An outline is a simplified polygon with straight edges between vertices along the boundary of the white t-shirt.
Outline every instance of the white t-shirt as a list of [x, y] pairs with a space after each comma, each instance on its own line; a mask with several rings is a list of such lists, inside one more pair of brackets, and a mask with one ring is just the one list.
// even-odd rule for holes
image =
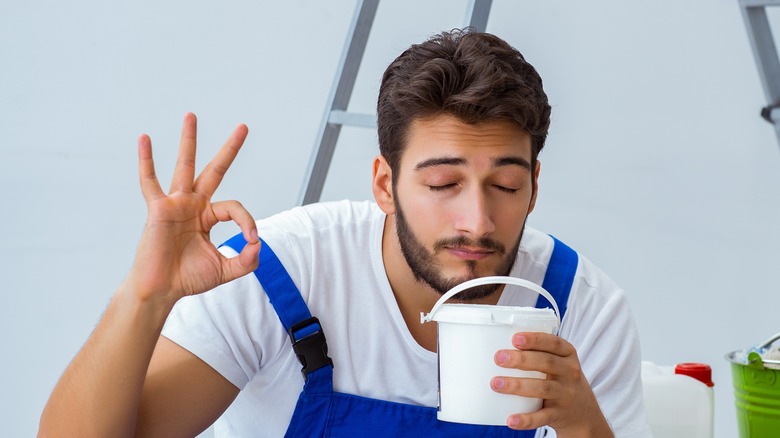
[[[437, 356], [416, 343], [404, 322], [386, 275], [382, 258], [382, 238], [385, 216], [375, 203], [342, 201], [295, 208], [257, 222], [260, 237], [274, 250], [302, 295], [312, 314], [319, 318], [328, 342], [329, 354], [334, 363], [334, 390], [366, 397], [433, 407], [437, 406]], [[216, 436], [279, 437], [285, 433], [303, 385], [301, 365], [293, 353], [288, 336], [256, 277], [252, 273], [204, 294], [179, 300], [161, 333], [206, 362], [241, 390], [240, 394], [215, 425]], [[617, 437], [651, 436], [645, 422], [640, 375], [640, 348], [636, 327], [622, 289], [581, 255], [560, 334], [577, 348], [583, 371]], [[512, 275], [541, 285], [554, 243], [548, 235], [526, 227]], [[534, 292], [507, 285], [498, 305], [534, 306], [537, 297]], [[222, 251], [232, 257], [236, 252], [223, 246]]]

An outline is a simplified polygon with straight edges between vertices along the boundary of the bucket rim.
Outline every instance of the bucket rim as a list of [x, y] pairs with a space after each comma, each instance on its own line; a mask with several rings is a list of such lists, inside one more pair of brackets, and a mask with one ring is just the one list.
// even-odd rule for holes
[[752, 360], [748, 359], [748, 361], [744, 362], [737, 360], [734, 356], [738, 353], [745, 351], [743, 350], [735, 350], [726, 354], [724, 357], [727, 361], [733, 364], [738, 365], [760, 369], [764, 369], [775, 370], [774, 368], [768, 368], [763, 365], [765, 364], [780, 365], [780, 360], [765, 359], [761, 359], [760, 362], [757, 360]]
[[[557, 328], [559, 319], [552, 308], [539, 308], [528, 306], [513, 306], [481, 304], [451, 303], [443, 303], [433, 319], [439, 323], [470, 324], [497, 326], [525, 326], [532, 322], [545, 327]], [[522, 317], [522, 323], [518, 324], [512, 317]]]
[[734, 356], [738, 353], [744, 351], [742, 350], [734, 350], [730, 352], [729, 352], [724, 355], [724, 359], [729, 362], [733, 364], [742, 365], [747, 366], [748, 364], [741, 361], [736, 360]]

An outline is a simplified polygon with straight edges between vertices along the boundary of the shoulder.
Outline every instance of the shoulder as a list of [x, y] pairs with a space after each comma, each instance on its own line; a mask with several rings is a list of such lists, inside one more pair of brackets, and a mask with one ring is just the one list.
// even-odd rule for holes
[[358, 202], [343, 200], [345, 201], [318, 203], [294, 208], [274, 215], [268, 218], [257, 221], [258, 234], [272, 249], [312, 252], [329, 251], [345, 244], [353, 245], [359, 242], [368, 240], [378, 225], [384, 223], [384, 214], [374, 202]]
[[[607, 312], [613, 312], [615, 307], [625, 307], [627, 304], [624, 291], [614, 280], [583, 254], [566, 242], [561, 241], [577, 253], [577, 265], [567, 305], [568, 310], [566, 322], [570, 323], [584, 313], [593, 316]], [[555, 244], [552, 236], [533, 228], [526, 227], [518, 253], [517, 264], [514, 272], [521, 277], [541, 285], [549, 268]]]
[[[628, 340], [634, 340], [636, 335], [632, 313], [626, 293], [612, 278], [582, 253], [572, 248], [577, 254], [577, 265], [567, 303], [567, 310], [561, 326], [559, 334], [570, 341], [578, 348], [589, 344], [597, 339], [616, 341], [623, 336]], [[521, 248], [523, 257], [527, 266], [535, 266], [530, 272], [543, 276], [547, 272], [555, 244], [553, 237], [534, 229], [527, 229]]]
[[[552, 236], [534, 228], [526, 227], [519, 250], [518, 258], [526, 270], [537, 271], [536, 276], [543, 275], [546, 271], [549, 265], [555, 244]], [[621, 289], [611, 278], [585, 255], [563, 240], [562, 243], [571, 248], [577, 254], [578, 262], [573, 288], [578, 289], [590, 289], [599, 290], [608, 295], [620, 293]]]
[[372, 260], [371, 267], [375, 266], [375, 260], [381, 260], [381, 238], [385, 214], [374, 202], [339, 201], [313, 204], [288, 210], [257, 222], [258, 233], [268, 247], [272, 250], [307, 301], [314, 284], [320, 284], [323, 278], [333, 278], [343, 274], [355, 266], [363, 266], [368, 260]]
[[261, 236], [267, 235], [284, 234], [307, 236], [325, 230], [358, 228], [374, 221], [379, 217], [384, 214], [375, 203], [367, 201], [359, 202], [343, 200], [345, 201], [317, 203], [293, 208], [261, 220], [257, 221], [258, 230]]

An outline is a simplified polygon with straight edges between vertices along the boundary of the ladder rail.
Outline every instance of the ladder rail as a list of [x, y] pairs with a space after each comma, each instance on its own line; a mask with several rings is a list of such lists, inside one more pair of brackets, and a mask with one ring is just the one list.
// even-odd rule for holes
[[780, 6], [780, 0], [740, 0], [743, 17], [761, 81], [767, 103], [767, 106], [762, 109], [761, 115], [773, 125], [778, 141], [780, 141], [780, 61], [771, 27], [766, 12], [766, 6]]
[[477, 30], [483, 32], [485, 31], [492, 4], [492, 0], [469, 0], [465, 22], [468, 27], [472, 27]]
[[317, 141], [308, 166], [303, 187], [300, 196], [300, 204], [304, 205], [319, 201], [339, 135], [342, 123], [331, 122], [331, 116], [334, 111], [346, 112], [373, 22], [378, 5], [379, 0], [359, 0], [350, 27], [345, 45], [338, 66], [334, 82], [324, 116], [318, 132]]

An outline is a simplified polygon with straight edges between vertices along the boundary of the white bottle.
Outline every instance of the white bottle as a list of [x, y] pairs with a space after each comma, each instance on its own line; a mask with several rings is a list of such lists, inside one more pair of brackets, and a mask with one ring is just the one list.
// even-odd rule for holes
[[659, 366], [651, 362], [642, 361], [642, 376], [645, 407], [648, 421], [654, 436], [664, 438], [712, 438], [714, 434], [714, 399], [711, 367], [705, 364], [693, 363], [681, 363], [674, 367], [668, 366]]

